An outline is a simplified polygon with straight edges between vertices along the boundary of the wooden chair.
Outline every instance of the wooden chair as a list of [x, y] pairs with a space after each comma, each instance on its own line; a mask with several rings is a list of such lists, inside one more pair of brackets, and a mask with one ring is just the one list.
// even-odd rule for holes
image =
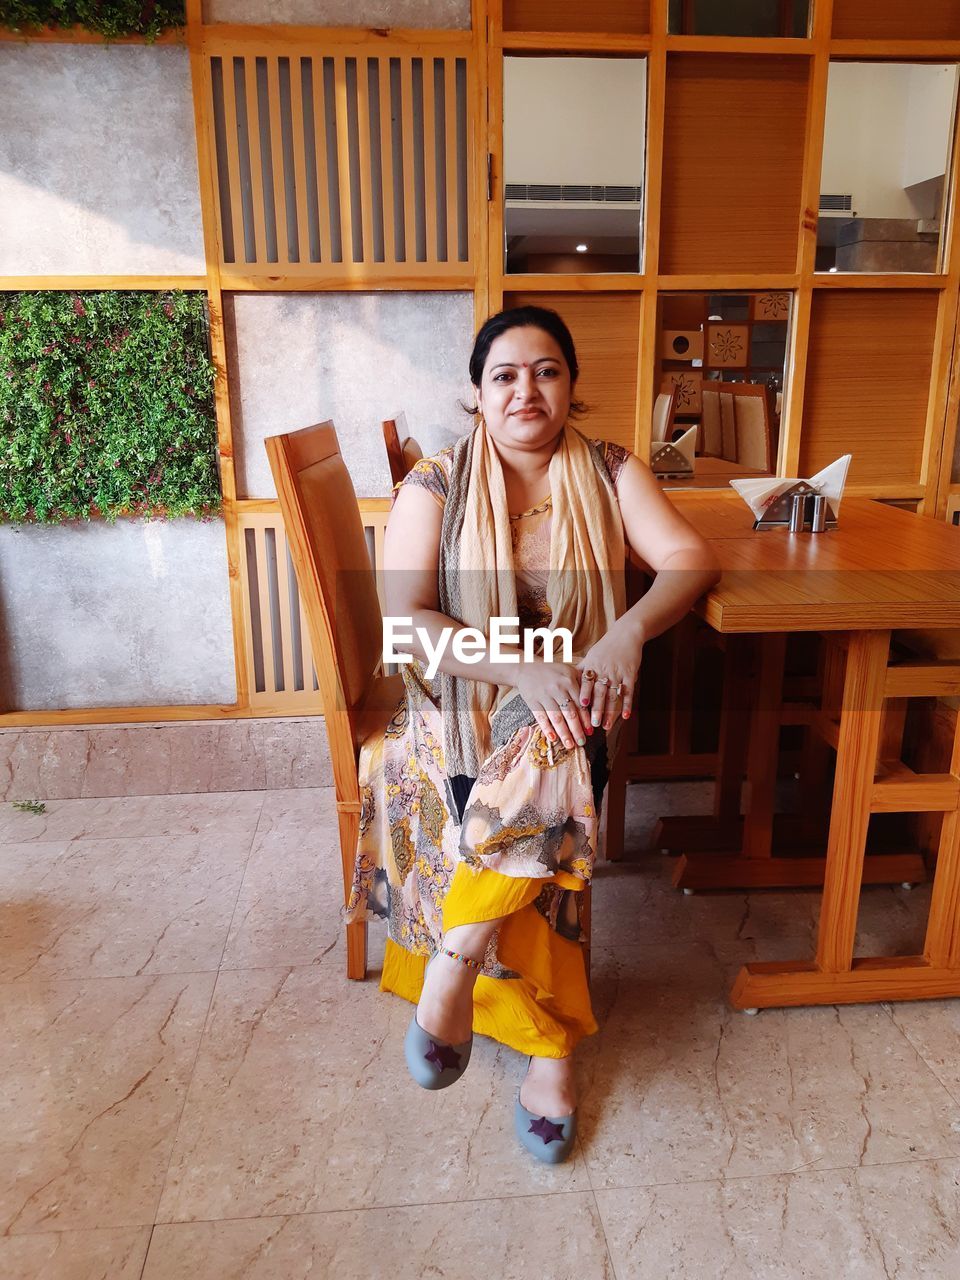
[[400, 412], [393, 418], [382, 421], [382, 429], [388, 457], [392, 483], [395, 485], [402, 481], [417, 461], [423, 457], [422, 449], [411, 436], [400, 434], [406, 431], [406, 421], [404, 412]]
[[722, 442], [721, 447], [721, 457], [732, 462], [739, 462], [737, 446], [735, 401], [729, 385], [720, 383], [718, 396], [720, 408]]
[[[333, 768], [345, 899], [349, 896], [358, 838], [361, 803], [358, 775], [359, 750], [364, 741], [383, 730], [401, 697], [403, 688], [401, 677], [379, 675], [382, 646], [382, 614], [355, 491], [341, 453], [332, 421], [270, 438], [265, 441], [312, 644]], [[347, 977], [362, 980], [366, 974], [366, 922], [347, 925]]]
[[768, 473], [772, 470], [772, 438], [766, 386], [754, 383], [730, 383], [723, 388], [733, 394], [737, 463], [753, 471]]
[[656, 398], [653, 412], [651, 438], [651, 442], [669, 441], [672, 437], [672, 433], [676, 411], [678, 388], [674, 385], [670, 391], [660, 393]]
[[702, 450], [705, 455], [719, 458], [723, 456], [723, 440], [720, 401], [719, 383], [705, 381], [702, 390]]

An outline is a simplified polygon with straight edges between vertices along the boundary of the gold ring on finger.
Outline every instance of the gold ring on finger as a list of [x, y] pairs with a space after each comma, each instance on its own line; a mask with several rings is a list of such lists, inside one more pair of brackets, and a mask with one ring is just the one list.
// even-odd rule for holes
[[558, 703], [559, 709], [563, 709], [570, 705], [572, 700], [568, 698], [565, 700]]
[[590, 669], [588, 669], [583, 672], [583, 679], [586, 681], [595, 682], [597, 678], [597, 673]]

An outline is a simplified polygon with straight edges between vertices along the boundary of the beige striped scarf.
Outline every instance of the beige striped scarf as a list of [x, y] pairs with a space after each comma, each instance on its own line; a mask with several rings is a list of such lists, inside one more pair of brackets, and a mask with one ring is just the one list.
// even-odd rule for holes
[[[625, 608], [624, 533], [617, 498], [600, 449], [568, 424], [550, 461], [548, 477], [552, 501], [550, 552], [547, 599], [552, 612], [551, 627], [567, 627], [572, 632], [575, 661], [599, 640]], [[441, 536], [439, 576], [441, 611], [487, 634], [491, 616], [516, 617], [518, 612], [509, 515], [502, 467], [494, 440], [482, 422], [455, 445]], [[440, 692], [444, 724], [444, 751], [447, 776], [476, 776], [494, 744], [493, 718], [508, 708], [510, 724], [530, 723], [532, 716], [512, 687], [440, 674]]]

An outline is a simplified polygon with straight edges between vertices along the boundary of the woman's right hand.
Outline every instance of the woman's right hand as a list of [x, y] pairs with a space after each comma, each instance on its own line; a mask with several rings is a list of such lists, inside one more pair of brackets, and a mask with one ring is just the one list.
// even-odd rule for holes
[[516, 687], [549, 741], [559, 740], [566, 749], [585, 745], [586, 735], [594, 733], [590, 718], [590, 709], [581, 707], [580, 702], [581, 674], [577, 667], [569, 664], [536, 660], [532, 662], [521, 662]]

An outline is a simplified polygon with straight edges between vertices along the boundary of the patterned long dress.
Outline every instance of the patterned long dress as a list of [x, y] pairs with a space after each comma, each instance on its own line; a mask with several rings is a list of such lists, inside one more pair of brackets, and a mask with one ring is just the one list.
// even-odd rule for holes
[[[605, 734], [596, 729], [582, 749], [549, 742], [537, 725], [525, 725], [500, 742], [493, 722], [494, 747], [475, 778], [448, 778], [444, 770], [442, 709], [437, 689], [417, 661], [401, 666], [405, 693], [382, 737], [364, 746], [360, 761], [362, 808], [354, 879], [345, 919], [386, 918], [388, 931], [381, 987], [416, 1003], [419, 998], [425, 964], [436, 950], [443, 932], [464, 923], [505, 917], [489, 945], [474, 996], [474, 1030], [536, 1056], [567, 1056], [581, 1037], [595, 1030], [580, 945], [582, 891], [593, 875], [600, 799], [607, 777]], [[528, 627], [550, 625], [551, 613], [546, 597], [552, 509], [551, 498], [510, 519], [521, 633]], [[453, 448], [417, 463], [401, 484], [423, 486], [442, 506], [446, 499]], [[628, 454], [619, 445], [603, 444], [607, 472], [614, 485]]]

